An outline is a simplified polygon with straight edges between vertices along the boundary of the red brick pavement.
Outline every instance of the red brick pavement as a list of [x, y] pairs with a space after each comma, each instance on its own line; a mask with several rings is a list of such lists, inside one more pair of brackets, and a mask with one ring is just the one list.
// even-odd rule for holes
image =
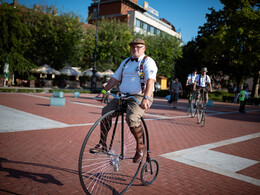
[[[206, 124], [203, 128], [196, 124], [196, 119], [188, 118], [176, 118], [164, 120], [155, 120], [147, 121], [150, 134], [152, 157], [158, 160], [160, 165], [160, 171], [158, 177], [154, 183], [148, 187], [142, 185], [139, 176], [131, 187], [125, 194], [210, 194], [260, 194], [260, 187], [255, 185], [171, 160], [158, 156], [162, 154], [211, 143], [256, 133], [260, 132], [259, 110], [245, 114], [234, 113], [206, 117]], [[78, 155], [84, 138], [91, 126], [75, 126], [73, 127], [17, 132], [7, 133], [0, 133], [0, 194], [84, 194], [78, 179], [77, 170]], [[93, 123], [100, 115], [101, 109], [67, 102], [65, 107], [49, 107], [50, 100], [31, 96], [51, 97], [47, 94], [20, 94], [0, 93], [0, 104], [6, 106], [64, 123], [69, 124], [80, 124]], [[213, 150], [254, 160], [260, 161], [259, 138], [220, 147]], [[154, 106], [147, 113], [165, 116], [185, 116], [184, 109], [172, 110], [163, 99], [155, 99]], [[214, 107], [208, 107], [209, 111], [237, 112], [239, 105], [216, 103]], [[259, 180], [260, 171], [259, 163], [238, 172]], [[88, 104], [102, 105], [92, 100], [93, 95], [84, 95], [80, 98], [73, 98], [71, 94], [66, 96], [66, 101], [75, 101]], [[180, 100], [179, 107], [187, 107], [186, 101]], [[247, 106], [247, 110], [260, 109], [253, 106]], [[161, 107], [156, 104], [165, 105]]]

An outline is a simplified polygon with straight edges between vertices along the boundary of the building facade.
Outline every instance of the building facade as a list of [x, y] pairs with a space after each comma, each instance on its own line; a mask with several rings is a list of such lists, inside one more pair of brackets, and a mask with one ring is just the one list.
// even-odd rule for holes
[[[173, 36], [181, 40], [181, 34], [175, 31], [175, 27], [169, 22], [165, 18], [159, 19], [159, 13], [154, 9], [148, 6], [148, 2], [145, 2], [144, 7], [138, 5], [138, 0], [100, 0], [99, 11], [99, 18], [115, 18], [120, 21], [124, 22], [133, 27], [135, 32], [162, 35], [169, 34], [167, 35]], [[94, 24], [97, 18], [98, 14], [98, 1], [92, 3], [89, 9], [89, 19], [90, 17], [89, 23]]]

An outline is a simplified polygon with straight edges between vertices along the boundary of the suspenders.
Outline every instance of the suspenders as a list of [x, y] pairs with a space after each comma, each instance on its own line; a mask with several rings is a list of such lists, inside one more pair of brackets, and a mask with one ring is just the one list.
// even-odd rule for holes
[[[141, 87], [143, 94], [144, 92], [144, 85], [145, 87], [144, 79], [145, 73], [144, 75], [143, 69], [143, 65], [147, 57], [148, 56], [144, 56], [144, 58], [143, 58], [139, 67], [139, 74], [141, 83]], [[123, 73], [124, 69], [126, 65], [129, 61], [131, 58], [132, 57], [129, 57], [124, 64], [122, 70], [121, 75], [121, 79], [122, 81]]]
[[[199, 85], [200, 87], [201, 78], [201, 74], [199, 74]], [[205, 86], [207, 83], [207, 74], [206, 77]]]

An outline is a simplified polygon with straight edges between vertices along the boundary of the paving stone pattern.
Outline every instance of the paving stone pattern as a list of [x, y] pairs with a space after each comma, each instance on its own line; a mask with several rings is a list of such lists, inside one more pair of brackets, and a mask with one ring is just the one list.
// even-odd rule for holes
[[[23, 131], [5, 132], [0, 132], [0, 195], [11, 194], [69, 194], [85, 194], [78, 179], [78, 158], [82, 142], [91, 126], [100, 116], [102, 104], [93, 100], [94, 94], [81, 94], [79, 98], [73, 98], [73, 94], [65, 94], [66, 102], [65, 107], [49, 107], [51, 94], [36, 94], [0, 93], [0, 105], [69, 125], [65, 127], [60, 127]], [[155, 98], [154, 105], [147, 112], [146, 122], [149, 129], [152, 157], [159, 161], [160, 168], [159, 175], [154, 183], [148, 187], [141, 184], [140, 173], [134, 183], [125, 194], [143, 195], [148, 194], [162, 195], [175, 194], [260, 194], [260, 186], [239, 180], [162, 157], [163, 154], [230, 139], [253, 134], [260, 132], [260, 108], [256, 106], [246, 106], [247, 114], [238, 114], [238, 104], [214, 103], [214, 107], [208, 107], [207, 113], [213, 115], [207, 115], [205, 127], [198, 126], [196, 118], [188, 118], [186, 114], [187, 100], [180, 100], [178, 109], [172, 109], [164, 98]], [[255, 165], [239, 171], [240, 174], [260, 180], [260, 138], [256, 138], [245, 141], [219, 147], [212, 150], [257, 161]], [[25, 120], [21, 125], [26, 126]], [[4, 110], [0, 108], [0, 114]], [[166, 119], [161, 117], [172, 117]]]

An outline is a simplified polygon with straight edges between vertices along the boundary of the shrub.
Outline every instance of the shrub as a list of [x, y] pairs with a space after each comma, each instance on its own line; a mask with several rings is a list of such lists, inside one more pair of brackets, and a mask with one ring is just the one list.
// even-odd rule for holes
[[36, 89], [36, 92], [40, 93], [45, 91], [43, 90], [45, 89]]
[[18, 89], [18, 92], [25, 93], [29, 93], [27, 92], [32, 93], [34, 92], [34, 89]]
[[222, 101], [225, 102], [234, 102], [234, 100], [235, 96], [233, 95], [229, 95], [231, 96], [222, 96]]
[[256, 105], [259, 105], [260, 103], [260, 98], [255, 98], [251, 97], [248, 99], [248, 103], [252, 105], [252, 104]]
[[12, 89], [2, 88], [0, 90], [2, 92], [16, 92], [16, 89]]
[[91, 93], [91, 91], [89, 90], [70, 90], [64, 89], [60, 90], [56, 89], [51, 89], [50, 88], [49, 93], [53, 93], [53, 91], [56, 91], [66, 93], [72, 93], [76, 92], [85, 93]]

